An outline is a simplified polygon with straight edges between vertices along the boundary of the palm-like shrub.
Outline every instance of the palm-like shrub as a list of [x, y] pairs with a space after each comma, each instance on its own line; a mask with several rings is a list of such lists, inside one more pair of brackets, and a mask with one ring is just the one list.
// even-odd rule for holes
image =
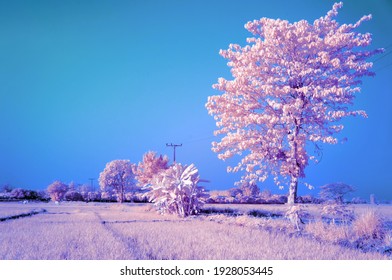
[[165, 170], [154, 176], [148, 189], [148, 193], [146, 194], [155, 205], [161, 213], [177, 214], [182, 217], [185, 217], [199, 212], [207, 197], [207, 195], [204, 188], [198, 185], [200, 179], [197, 168], [192, 164], [188, 166], [176, 163]]

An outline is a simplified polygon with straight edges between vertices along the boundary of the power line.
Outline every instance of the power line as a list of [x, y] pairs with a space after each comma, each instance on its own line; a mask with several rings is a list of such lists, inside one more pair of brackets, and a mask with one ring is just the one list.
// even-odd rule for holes
[[392, 51], [390, 51], [386, 53], [382, 56], [373, 61], [374, 62], [376, 62], [382, 59], [391, 54], [392, 54]]
[[392, 63], [390, 63], [388, 64], [383, 66], [375, 70], [375, 72], [379, 72], [384, 69], [389, 67], [392, 66]]
[[209, 136], [205, 137], [193, 139], [189, 139], [191, 140], [185, 142], [184, 144], [186, 144], [198, 142], [204, 141], [216, 138], [215, 136]]
[[388, 49], [388, 48], [392, 47], [392, 43], [390, 44], [383, 49]]

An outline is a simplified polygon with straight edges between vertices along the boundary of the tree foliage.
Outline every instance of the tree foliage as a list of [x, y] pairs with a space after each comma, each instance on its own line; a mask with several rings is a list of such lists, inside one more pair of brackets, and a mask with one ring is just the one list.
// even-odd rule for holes
[[134, 165], [128, 160], [114, 160], [108, 163], [107, 162], [105, 169], [100, 173], [99, 180], [99, 184], [102, 192], [106, 192], [110, 193], [112, 191], [117, 195], [117, 199], [121, 204], [124, 200], [125, 191], [133, 189], [135, 185]]
[[241, 184], [240, 188], [243, 196], [252, 197], [256, 197], [259, 195], [260, 191], [259, 187], [254, 183], [245, 182]]
[[[249, 22], [244, 27], [255, 36], [247, 39], [248, 45], [242, 47], [236, 44], [231, 44], [228, 50], [221, 50], [220, 54], [227, 59], [233, 79], [220, 78], [213, 88], [222, 91], [222, 95], [210, 96], [206, 104], [209, 114], [214, 116], [218, 128], [214, 135], [224, 135], [219, 142], [212, 142], [212, 150], [218, 153], [218, 157], [223, 160], [238, 156], [242, 157], [237, 165], [228, 167], [229, 172], [245, 171], [242, 181], [265, 181], [268, 176], [272, 176], [279, 187], [289, 185], [288, 203], [295, 203], [299, 178], [305, 178], [305, 169], [311, 159], [317, 160], [317, 151], [321, 143], [334, 144], [339, 142], [335, 134], [343, 130], [343, 125], [338, 121], [348, 116], [366, 116], [365, 111], [348, 109], [360, 89], [361, 77], [375, 75], [370, 70], [373, 64], [365, 60], [382, 50], [369, 51], [367, 47], [371, 44], [371, 33], [362, 34], [355, 31], [363, 22], [371, 19], [370, 15], [363, 17], [354, 24], [340, 24], [334, 19], [338, 14], [338, 9], [342, 7], [342, 3], [336, 3], [326, 16], [316, 19], [312, 24], [305, 20], [290, 23], [286, 20], [263, 18]], [[316, 153], [312, 154], [306, 150], [308, 143], [314, 143]]]
[[75, 190], [70, 189], [65, 193], [64, 198], [67, 201], [84, 201], [84, 199], [81, 193]]
[[10, 192], [14, 189], [10, 184], [5, 184], [1, 186], [0, 191], [1, 192], [6, 192], [4, 193]]
[[54, 181], [53, 183], [48, 186], [47, 190], [49, 195], [53, 201], [57, 201], [59, 202], [64, 199], [65, 194], [68, 190], [68, 186], [64, 183], [60, 181]]
[[38, 199], [38, 194], [36, 191], [19, 188], [16, 188], [12, 190], [10, 194], [10, 198], [17, 199], [21, 199], [34, 200]]
[[204, 188], [198, 185], [200, 180], [197, 168], [192, 164], [188, 166], [175, 163], [175, 164], [153, 177], [147, 195], [161, 213], [177, 214], [182, 217], [185, 217], [193, 214], [197, 214], [204, 203], [207, 196]]
[[144, 154], [142, 162], [139, 162], [136, 171], [136, 178], [138, 186], [143, 187], [151, 183], [153, 177], [163, 171], [168, 169], [168, 164], [169, 160], [167, 156], [161, 156], [157, 157], [156, 152], [150, 151]]
[[321, 188], [320, 195], [321, 198], [327, 200], [333, 200], [335, 203], [342, 204], [343, 202], [344, 195], [355, 191], [355, 188], [350, 185], [343, 183], [340, 182], [336, 183], [332, 183], [319, 187]]

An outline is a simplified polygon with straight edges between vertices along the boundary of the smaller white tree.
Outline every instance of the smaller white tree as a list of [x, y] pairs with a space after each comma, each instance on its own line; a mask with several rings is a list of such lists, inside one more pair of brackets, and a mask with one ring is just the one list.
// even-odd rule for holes
[[177, 214], [182, 217], [185, 217], [199, 212], [207, 197], [208, 196], [204, 188], [198, 185], [200, 179], [197, 168], [192, 164], [188, 166], [177, 163], [153, 177], [151, 184], [148, 188], [149, 192], [146, 194], [155, 205], [161, 213]]
[[133, 164], [128, 160], [113, 160], [107, 164], [104, 170], [100, 174], [99, 179], [99, 183], [100, 187], [103, 192], [109, 192], [113, 190], [117, 195], [117, 199], [121, 204], [123, 202], [125, 197], [124, 195], [126, 190], [131, 190], [135, 185], [135, 176], [133, 171], [135, 168]]
[[337, 183], [332, 183], [321, 186], [320, 197], [326, 200], [333, 200], [335, 203], [342, 204], [343, 202], [344, 195], [355, 191], [355, 188], [349, 185], [344, 183], [339, 182]]

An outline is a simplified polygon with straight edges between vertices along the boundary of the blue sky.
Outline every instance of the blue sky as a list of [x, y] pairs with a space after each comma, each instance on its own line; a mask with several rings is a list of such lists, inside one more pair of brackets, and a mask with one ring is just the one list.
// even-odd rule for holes
[[[17, 0], [0, 2], [0, 185], [8, 183], [16, 187], [43, 189], [54, 180], [88, 183], [88, 178], [97, 178], [107, 162], [116, 159], [128, 159], [137, 164], [145, 152], [152, 150], [172, 157], [172, 150], [166, 147], [166, 143], [183, 143], [177, 151], [177, 162], [196, 164], [202, 177], [210, 180], [209, 189], [229, 189], [241, 174], [226, 174], [227, 162], [220, 161], [211, 150], [215, 125], [204, 106], [209, 95], [221, 94], [210, 87], [221, 77], [231, 78], [225, 61], [218, 53], [220, 49], [227, 49], [230, 43], [245, 44], [250, 34], [244, 28], [245, 22], [263, 17], [287, 19], [292, 22], [305, 19], [311, 22], [327, 13], [335, 1], [282, 1], [245, 0], [239, 1], [63, 1]], [[373, 20], [362, 25], [360, 31], [373, 33], [373, 48], [386, 47], [386, 53], [373, 58], [376, 77], [363, 79], [362, 93], [357, 96], [355, 107], [368, 111], [369, 119], [354, 118], [345, 121], [346, 127], [341, 135], [349, 138], [347, 143], [329, 146], [325, 144], [322, 163], [309, 166], [306, 171], [308, 182], [316, 186], [339, 181], [354, 185], [358, 191], [353, 195], [367, 198], [373, 192], [378, 199], [392, 200], [392, 80], [392, 2], [388, 0], [366, 1], [345, 0], [338, 18], [339, 23], [351, 23], [371, 12]], [[259, 185], [274, 192], [280, 192], [271, 182]], [[300, 194], [309, 193], [317, 196], [318, 190], [310, 191], [300, 184]]]

